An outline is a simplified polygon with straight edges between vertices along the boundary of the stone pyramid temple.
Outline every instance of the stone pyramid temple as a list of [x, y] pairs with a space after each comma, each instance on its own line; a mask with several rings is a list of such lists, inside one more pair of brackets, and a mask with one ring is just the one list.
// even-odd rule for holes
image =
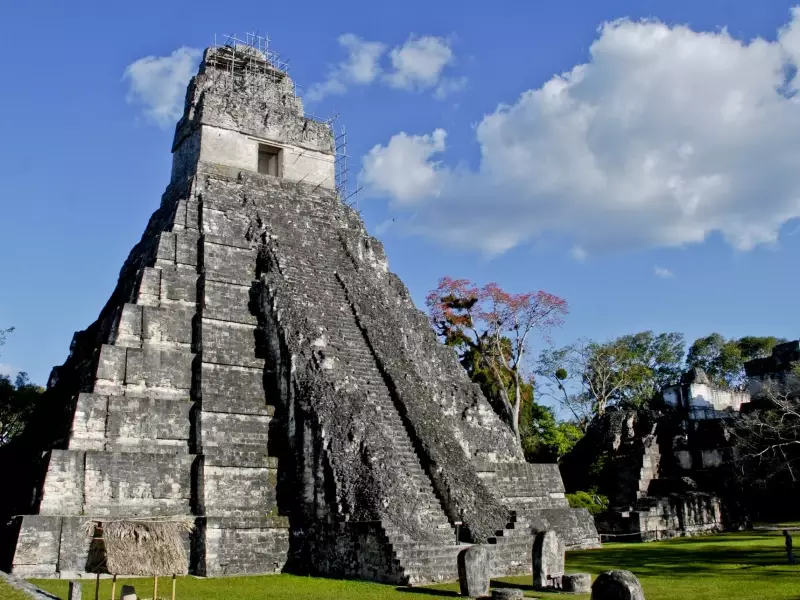
[[208, 576], [287, 571], [408, 584], [457, 579], [457, 553], [469, 543], [488, 543], [496, 575], [529, 572], [533, 531], [556, 529], [572, 549], [600, 545], [592, 518], [584, 509], [569, 509], [557, 465], [526, 463], [514, 438], [447, 347], [442, 346], [400, 280], [389, 271], [382, 245], [367, 233], [358, 213], [343, 202], [335, 186], [336, 146], [331, 124], [306, 117], [290, 77], [255, 44], [235, 42], [206, 49], [198, 74], [191, 81], [174, 139], [172, 178], [141, 239], [122, 268], [115, 291], [95, 323], [75, 336], [66, 363], [54, 370], [48, 386], [64, 407], [48, 415], [56, 434], [32, 493], [27, 516], [17, 517], [13, 539], [13, 572], [26, 577], [80, 577], [86, 572], [91, 540], [86, 523], [191, 516], [197, 526], [185, 536], [189, 573]]

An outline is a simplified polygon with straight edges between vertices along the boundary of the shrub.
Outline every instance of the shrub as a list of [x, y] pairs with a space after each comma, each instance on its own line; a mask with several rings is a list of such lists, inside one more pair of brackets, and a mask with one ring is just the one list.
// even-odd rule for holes
[[607, 496], [599, 495], [595, 488], [588, 491], [580, 491], [570, 494], [565, 494], [571, 508], [586, 508], [590, 514], [595, 515], [603, 512], [608, 509], [609, 502]]

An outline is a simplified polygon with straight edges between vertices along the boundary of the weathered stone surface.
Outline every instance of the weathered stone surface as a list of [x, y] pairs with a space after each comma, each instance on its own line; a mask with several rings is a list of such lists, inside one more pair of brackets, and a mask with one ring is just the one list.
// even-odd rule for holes
[[661, 412], [651, 409], [610, 411], [593, 423], [568, 460], [562, 465], [565, 479], [572, 489], [585, 489], [585, 465], [592, 464], [600, 451], [609, 456], [598, 492], [608, 497], [610, 510], [597, 519], [597, 527], [603, 533], [613, 535], [624, 534], [626, 540], [648, 541], [686, 535], [719, 531], [726, 525], [732, 524], [735, 517], [731, 510], [723, 511], [720, 495], [727, 486], [724, 473], [716, 471], [713, 465], [730, 460], [730, 449], [725, 433], [726, 425], [719, 419], [692, 420], [684, 408]]
[[564, 572], [564, 559], [565, 551], [563, 539], [554, 531], [546, 531], [536, 534], [532, 552], [533, 576], [533, 585], [537, 589], [561, 588], [561, 579]]
[[289, 547], [289, 536], [288, 521], [285, 517], [243, 516], [229, 516], [225, 517], [208, 517], [201, 532], [204, 537], [205, 561], [205, 575], [217, 576], [240, 573], [280, 573], [285, 563]]
[[484, 546], [476, 545], [460, 552], [458, 556], [458, 567], [461, 596], [476, 597], [486, 596], [489, 592], [490, 578], [490, 559], [488, 551]]
[[[545, 526], [561, 531], [574, 548], [598, 544], [589, 513], [568, 508], [557, 465], [527, 465], [513, 435], [465, 372], [452, 350], [441, 345], [404, 285], [389, 271], [382, 244], [368, 235], [358, 213], [341, 202], [334, 189], [334, 140], [329, 126], [305, 117], [289, 77], [266, 63], [233, 79], [217, 60], [234, 60], [226, 51], [209, 53], [188, 90], [185, 115], [176, 129], [172, 183], [123, 267], [117, 287], [95, 324], [76, 335], [68, 362], [54, 371], [50, 392], [64, 408], [48, 437], [52, 451], [32, 510], [53, 521], [23, 518], [14, 569], [54, 576], [85, 563], [87, 549], [69, 519], [178, 515], [194, 516], [198, 529], [186, 540], [193, 574], [275, 573], [284, 569], [405, 584], [456, 579], [459, 550], [453, 524], [460, 520], [462, 542], [491, 544], [485, 563], [486, 576], [530, 572], [531, 533]], [[258, 138], [270, 141], [282, 154], [281, 177], [258, 173]]]
[[523, 600], [524, 596], [524, 592], [520, 589], [514, 588], [500, 588], [492, 590], [491, 596], [492, 600]]
[[570, 593], [589, 593], [591, 590], [591, 575], [587, 573], [565, 573], [562, 577], [562, 591]]
[[596, 579], [591, 588], [591, 600], [646, 600], [641, 585], [635, 575], [629, 571], [623, 570], [615, 570], [601, 573]]
[[68, 591], [68, 600], [81, 600], [82, 596], [82, 587], [81, 582], [75, 581], [70, 581]]
[[52, 577], [56, 575], [58, 563], [62, 517], [55, 516], [27, 515], [21, 518], [19, 536], [17, 540], [14, 558], [14, 574], [20, 577]]

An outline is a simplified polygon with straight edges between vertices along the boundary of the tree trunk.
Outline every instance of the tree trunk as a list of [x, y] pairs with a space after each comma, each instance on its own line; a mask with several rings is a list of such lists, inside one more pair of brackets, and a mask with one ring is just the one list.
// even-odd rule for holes
[[514, 384], [515, 402], [513, 407], [512, 422], [512, 429], [515, 435], [517, 442], [521, 445], [521, 439], [519, 425], [519, 420], [521, 401], [521, 390], [520, 379], [518, 370], [514, 369], [512, 372], [513, 376]]

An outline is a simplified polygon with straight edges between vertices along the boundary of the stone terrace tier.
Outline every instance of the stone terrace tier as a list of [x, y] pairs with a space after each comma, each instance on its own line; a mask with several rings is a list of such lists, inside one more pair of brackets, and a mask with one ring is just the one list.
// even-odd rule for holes
[[123, 266], [118, 285], [96, 323], [77, 335], [67, 362], [53, 373], [49, 394], [57, 396], [65, 416], [47, 458], [46, 474], [35, 490], [32, 514], [20, 519], [12, 570], [24, 576], [71, 577], [85, 573], [90, 542], [83, 525], [94, 520], [194, 516], [197, 529], [186, 537], [190, 573], [206, 575], [292, 571], [410, 584], [456, 578], [456, 554], [468, 543], [490, 543], [495, 575], [529, 572], [532, 533], [548, 527], [558, 530], [573, 548], [598, 545], [596, 530], [586, 510], [569, 509], [556, 465], [527, 465], [514, 437], [466, 374], [452, 350], [440, 344], [403, 284], [389, 270], [381, 243], [368, 235], [358, 213], [341, 203], [334, 188], [334, 140], [329, 126], [305, 117], [289, 77], [266, 64], [254, 71], [226, 72], [208, 51], [200, 71], [188, 88], [185, 114], [175, 132], [172, 182], [142, 237]]

